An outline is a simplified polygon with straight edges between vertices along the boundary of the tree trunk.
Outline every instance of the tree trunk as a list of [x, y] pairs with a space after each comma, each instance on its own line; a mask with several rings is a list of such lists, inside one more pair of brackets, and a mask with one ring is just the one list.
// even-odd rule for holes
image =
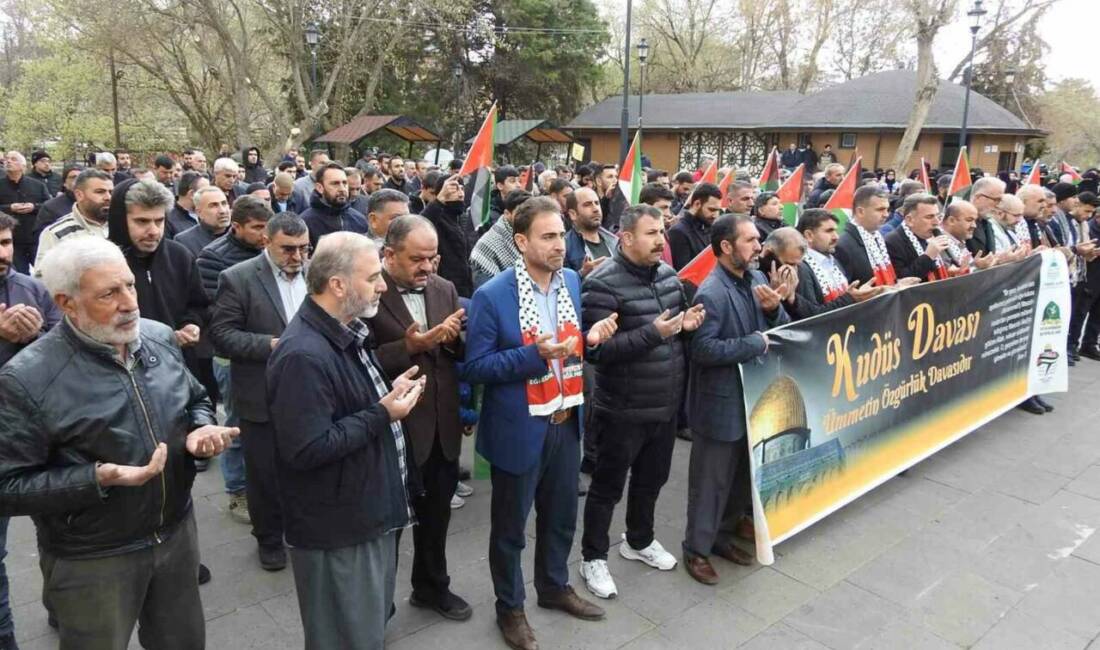
[[900, 143], [892, 166], [899, 174], [907, 173], [909, 160], [936, 95], [939, 81], [937, 76], [932, 47], [935, 35], [938, 30], [938, 25], [921, 23], [918, 28], [917, 40], [918, 50], [917, 81], [915, 104], [910, 114], [906, 129]]

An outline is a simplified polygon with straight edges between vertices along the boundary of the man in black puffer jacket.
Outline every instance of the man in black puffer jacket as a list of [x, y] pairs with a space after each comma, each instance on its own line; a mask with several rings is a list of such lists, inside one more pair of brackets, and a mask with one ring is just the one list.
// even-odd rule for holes
[[117, 246], [97, 237], [71, 237], [52, 249], [42, 265], [43, 280], [66, 317], [59, 325], [19, 353], [0, 370], [0, 515], [30, 515], [34, 521], [46, 579], [44, 596], [57, 620], [61, 649], [126, 648], [137, 620], [142, 621], [138, 635], [142, 647], [180, 650], [204, 647], [204, 617], [198, 589], [198, 544], [190, 492], [195, 474], [194, 460], [219, 454], [238, 430], [214, 426], [214, 412], [203, 388], [186, 369], [172, 328], [140, 317], [133, 275]]
[[468, 212], [464, 208], [463, 198], [464, 194], [459, 176], [455, 175], [447, 178], [441, 178], [435, 185], [436, 198], [425, 206], [421, 215], [430, 220], [437, 230], [440, 261], [437, 274], [453, 283], [459, 296], [465, 298], [471, 298], [474, 289], [472, 273], [469, 261], [471, 253], [478, 237]]
[[593, 323], [618, 313], [618, 331], [600, 346], [586, 350], [586, 357], [596, 368], [592, 405], [601, 432], [596, 465], [585, 506], [581, 574], [593, 594], [606, 598], [617, 592], [607, 568], [608, 534], [614, 508], [621, 497], [628, 470], [631, 474], [627, 512], [627, 532], [619, 553], [626, 559], [638, 560], [663, 571], [674, 568], [677, 560], [654, 539], [653, 524], [654, 510], [659, 491], [668, 479], [675, 439], [675, 423], [686, 379], [686, 360], [682, 335], [697, 329], [705, 317], [701, 307], [688, 308], [686, 295], [674, 269], [660, 261], [665, 245], [662, 212], [645, 204], [626, 208], [620, 218], [619, 247], [610, 259], [589, 274], [583, 282], [582, 322]]

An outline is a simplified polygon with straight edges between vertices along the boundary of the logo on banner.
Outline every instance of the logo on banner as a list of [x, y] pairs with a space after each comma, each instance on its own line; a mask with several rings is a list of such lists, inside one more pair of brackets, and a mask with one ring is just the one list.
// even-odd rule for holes
[[1056, 364], [1061, 355], [1053, 349], [1052, 344], [1046, 344], [1045, 348], [1037, 355], [1036, 364], [1043, 373], [1043, 377], [1051, 375]]

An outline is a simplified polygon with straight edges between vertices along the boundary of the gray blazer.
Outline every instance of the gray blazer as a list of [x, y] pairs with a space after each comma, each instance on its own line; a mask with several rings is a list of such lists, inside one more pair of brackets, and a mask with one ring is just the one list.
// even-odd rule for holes
[[[694, 434], [718, 441], [730, 442], [742, 439], [746, 434], [746, 419], [742, 381], [738, 364], [751, 363], [765, 353], [764, 338], [758, 333], [790, 321], [781, 304], [770, 317], [762, 311], [749, 286], [739, 287], [737, 282], [721, 265], [717, 265], [703, 282], [695, 296], [695, 304], [703, 304], [706, 312], [704, 322], [692, 337], [688, 410], [690, 426]], [[749, 278], [751, 286], [767, 284], [764, 274], [752, 270]]]
[[240, 417], [253, 422], [267, 422], [269, 418], [266, 402], [266, 365], [271, 352], [271, 340], [280, 336], [288, 323], [273, 270], [265, 255], [261, 254], [233, 266], [221, 273], [209, 330], [217, 355], [231, 359], [231, 388], [235, 406]]

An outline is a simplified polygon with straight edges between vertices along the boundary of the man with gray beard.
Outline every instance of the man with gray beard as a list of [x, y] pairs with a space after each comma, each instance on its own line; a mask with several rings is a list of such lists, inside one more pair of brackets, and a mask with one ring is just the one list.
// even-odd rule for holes
[[65, 239], [47, 255], [42, 265], [43, 281], [64, 315], [63, 322], [18, 354], [0, 370], [0, 516], [31, 515], [36, 528], [45, 578], [44, 596], [57, 620], [61, 650], [109, 650], [127, 646], [136, 622], [141, 621], [138, 637], [143, 647], [186, 650], [205, 647], [204, 618], [198, 590], [198, 546], [191, 497], [195, 459], [217, 456], [238, 433], [237, 429], [217, 426], [207, 393], [185, 368], [176, 335], [168, 325], [140, 319], [134, 278], [120, 249], [106, 240], [89, 236]]

